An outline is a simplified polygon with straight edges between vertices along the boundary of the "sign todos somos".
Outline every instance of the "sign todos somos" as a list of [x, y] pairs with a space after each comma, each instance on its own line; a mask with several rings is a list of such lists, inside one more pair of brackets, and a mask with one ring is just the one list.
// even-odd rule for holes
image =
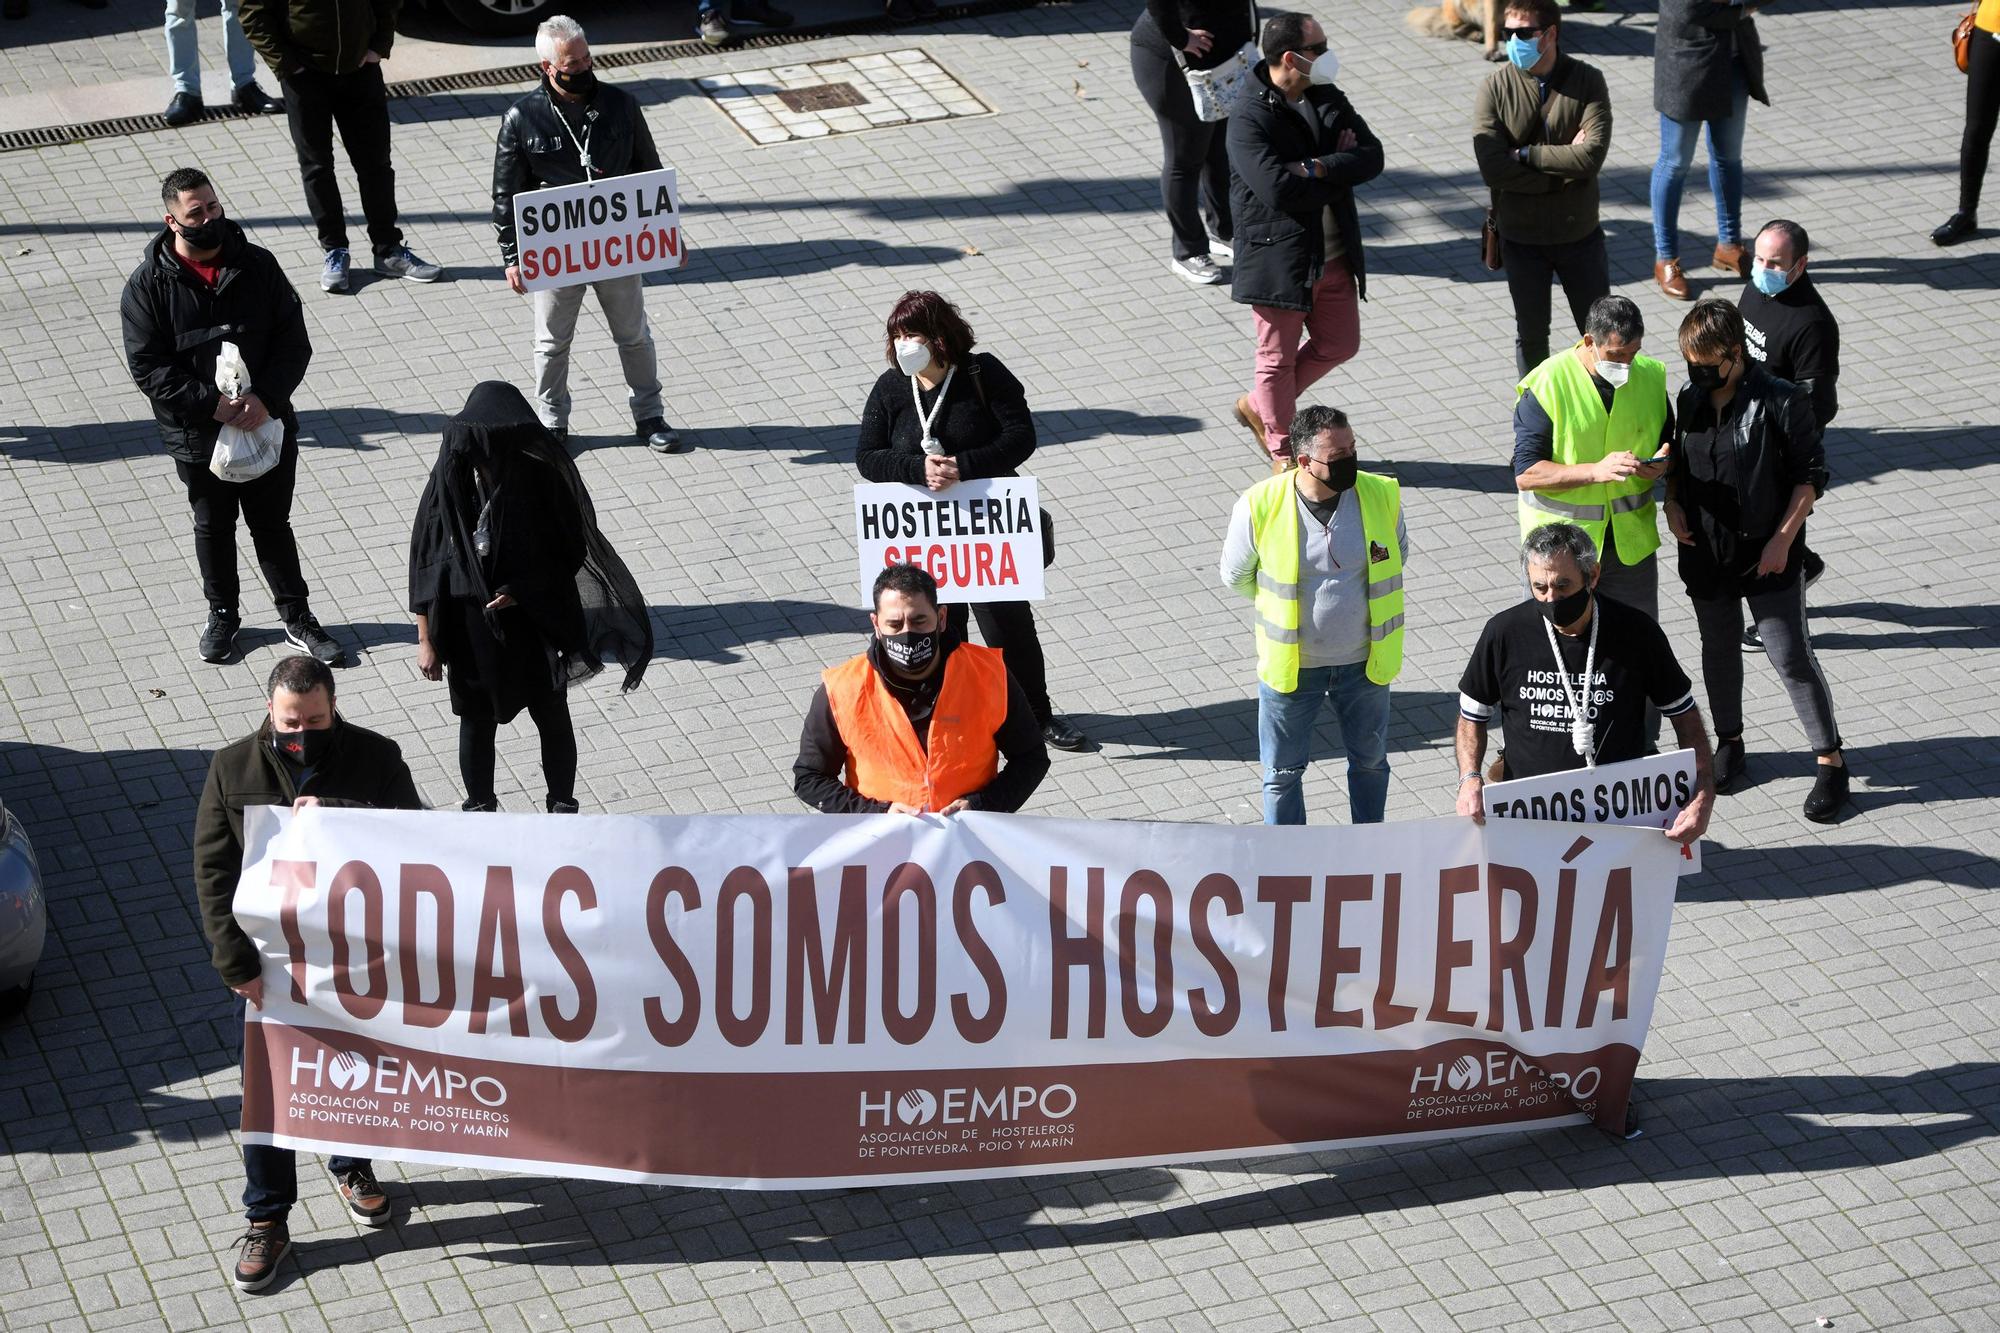
[[871, 608], [874, 579], [884, 566], [907, 563], [925, 568], [938, 582], [940, 601], [951, 603], [1040, 600], [1044, 596], [1042, 520], [1035, 478], [1009, 477], [963, 482], [935, 491], [903, 484], [858, 484], [854, 496], [861, 604]]
[[684, 266], [686, 259], [685, 239], [679, 228], [679, 208], [675, 169], [664, 169], [520, 193], [514, 197], [521, 276], [527, 291], [546, 290]]

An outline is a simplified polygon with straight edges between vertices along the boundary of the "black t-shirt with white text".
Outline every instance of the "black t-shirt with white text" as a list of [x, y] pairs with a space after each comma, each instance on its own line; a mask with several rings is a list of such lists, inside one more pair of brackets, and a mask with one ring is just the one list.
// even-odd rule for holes
[[[1529, 599], [1494, 616], [1486, 623], [1460, 684], [1462, 717], [1484, 726], [1497, 712], [1501, 721], [1507, 779], [1532, 777], [1584, 767], [1571, 739], [1571, 707], [1550, 646], [1545, 622], [1536, 602]], [[1644, 757], [1653, 747], [1643, 725], [1649, 700], [1663, 716], [1674, 716], [1694, 706], [1690, 681], [1677, 663], [1666, 635], [1652, 618], [1611, 599], [1596, 597], [1593, 617], [1599, 624], [1593, 676], [1588, 693], [1599, 765]], [[1570, 692], [1578, 689], [1589, 648], [1590, 628], [1575, 636], [1556, 635]]]

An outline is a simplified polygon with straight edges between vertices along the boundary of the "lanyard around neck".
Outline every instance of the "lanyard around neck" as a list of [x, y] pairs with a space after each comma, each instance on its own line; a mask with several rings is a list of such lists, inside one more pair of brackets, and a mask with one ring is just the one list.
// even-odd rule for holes
[[1568, 674], [1553, 624], [1545, 619], [1544, 626], [1557, 667], [1557, 678], [1571, 712], [1571, 741], [1574, 752], [1583, 758], [1587, 768], [1595, 768], [1596, 737], [1589, 717], [1588, 706], [1594, 680], [1594, 660], [1601, 614], [1595, 612], [1594, 603], [1582, 679], [1578, 689], [1572, 692]]
[[910, 377], [914, 405], [921, 425], [922, 435], [921, 443], [924, 454], [941, 457], [944, 448], [933, 433], [933, 424], [942, 410], [949, 387], [957, 370], [956, 364], [948, 367], [946, 374], [939, 387], [937, 397], [930, 411], [925, 413], [921, 400], [921, 385], [916, 375]]

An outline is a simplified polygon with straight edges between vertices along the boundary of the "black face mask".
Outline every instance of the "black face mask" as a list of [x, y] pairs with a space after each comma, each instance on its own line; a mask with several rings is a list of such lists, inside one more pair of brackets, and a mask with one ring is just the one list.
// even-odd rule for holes
[[1324, 480], [1327, 485], [1338, 491], [1345, 491], [1353, 488], [1358, 470], [1358, 460], [1354, 455], [1329, 461], [1324, 464], [1325, 475]]
[[1687, 369], [1691, 385], [1705, 392], [1712, 392], [1723, 387], [1727, 377], [1723, 364], [1713, 366], [1688, 363]]
[[297, 731], [283, 731], [274, 727], [272, 731], [272, 746], [277, 755], [296, 767], [306, 768], [316, 767], [322, 758], [333, 734], [331, 729], [309, 729]]
[[567, 73], [552, 70], [550, 76], [553, 82], [563, 91], [575, 97], [588, 99], [598, 84], [593, 70], [586, 69]]
[[1550, 601], [1537, 601], [1538, 610], [1552, 625], [1559, 627], [1571, 624], [1580, 618], [1588, 607], [1591, 595], [1590, 589], [1585, 587], [1567, 596]]
[[912, 631], [894, 635], [877, 635], [885, 658], [896, 670], [914, 675], [922, 673], [936, 657], [941, 641], [941, 631], [934, 630], [922, 633]]
[[191, 250], [207, 251], [219, 248], [223, 241], [225, 233], [222, 224], [222, 219], [218, 217], [192, 227], [176, 222], [175, 228], [179, 236]]

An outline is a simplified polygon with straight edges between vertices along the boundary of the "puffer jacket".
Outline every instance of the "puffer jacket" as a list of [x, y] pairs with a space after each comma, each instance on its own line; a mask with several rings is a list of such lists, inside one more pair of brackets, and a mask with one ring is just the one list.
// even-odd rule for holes
[[[1236, 302], [1300, 311], [1310, 309], [1310, 292], [1324, 272], [1324, 210], [1331, 206], [1341, 233], [1345, 262], [1353, 273], [1361, 299], [1366, 300], [1365, 260], [1353, 188], [1379, 176], [1385, 163], [1381, 144], [1336, 85], [1314, 85], [1304, 96], [1314, 122], [1309, 126], [1270, 82], [1266, 65], [1253, 67], [1254, 86], [1228, 122], [1227, 143], [1231, 172], [1230, 200], [1234, 224], [1232, 296]], [[1324, 161], [1329, 173], [1322, 179], [1295, 176], [1286, 167], [1308, 159]], [[1347, 152], [1335, 150], [1341, 131], [1353, 129], [1358, 144]]]
[[221, 426], [212, 416], [218, 400], [214, 366], [223, 341], [235, 342], [243, 354], [253, 391], [292, 437], [298, 428], [292, 401], [310, 362], [312, 350], [299, 299], [273, 255], [246, 240], [239, 226], [224, 219], [226, 236], [219, 258], [221, 273], [211, 290], [172, 254], [173, 234], [165, 229], [149, 244], [143, 260], [127, 279], [121, 302], [124, 344], [132, 378], [152, 403], [168, 454], [187, 463], [207, 463]]
[[402, 0], [239, 0], [238, 17], [245, 34], [275, 74], [288, 79], [313, 71], [341, 76], [361, 69], [370, 50], [383, 59], [390, 55]]
[[[558, 95], [549, 89], [546, 75], [540, 87], [511, 104], [504, 115], [496, 144], [493, 179], [493, 223], [504, 266], [513, 266], [518, 260], [513, 198], [521, 192], [661, 169], [662, 165], [638, 100], [623, 89], [599, 82], [590, 98], [580, 105], [563, 102], [557, 111]], [[586, 134], [592, 161], [588, 174], [582, 164], [578, 130]]]

